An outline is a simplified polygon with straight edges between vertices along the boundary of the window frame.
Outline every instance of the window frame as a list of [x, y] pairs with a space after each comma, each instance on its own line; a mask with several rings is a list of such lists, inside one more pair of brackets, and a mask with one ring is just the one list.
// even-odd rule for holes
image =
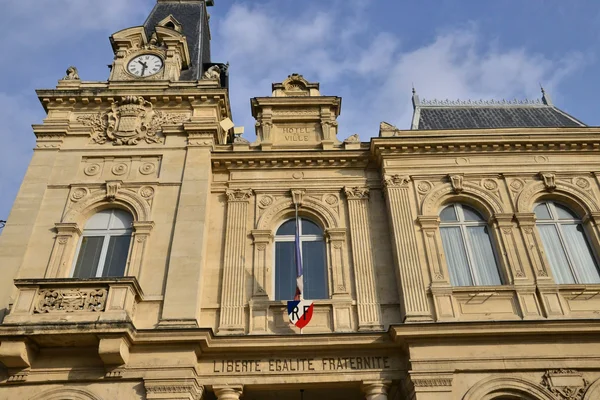
[[[328, 255], [325, 237], [325, 231], [322, 226], [313, 220], [302, 216], [298, 217], [300, 224], [300, 253], [302, 258], [303, 264], [305, 259], [303, 254], [304, 250], [302, 244], [305, 242], [319, 242], [323, 243], [324, 258], [323, 259], [323, 271], [324, 279], [326, 280], [325, 285], [327, 293], [325, 299], [331, 299], [331, 291], [329, 286], [328, 265], [327, 261]], [[287, 218], [277, 225], [274, 231], [272, 256], [274, 273], [272, 275], [272, 287], [273, 299], [276, 301], [291, 301], [293, 298], [287, 300], [277, 299], [277, 275], [278, 271], [277, 260], [277, 243], [284, 243], [295, 242], [295, 233], [291, 235], [277, 235], [278, 230], [286, 223], [295, 220], [295, 218]], [[308, 221], [316, 225], [321, 231], [323, 235], [303, 235], [302, 230], [302, 220]], [[318, 301], [323, 299], [307, 299]]]
[[102, 246], [94, 278], [102, 278], [104, 270], [106, 266], [106, 258], [111, 237], [118, 237], [129, 236], [129, 243], [123, 276], [127, 276], [127, 269], [131, 252], [134, 230], [133, 228], [134, 218], [128, 211], [117, 208], [108, 208], [110, 209], [100, 210], [90, 216], [86, 222], [86, 224], [96, 215], [103, 212], [111, 211], [107, 226], [111, 225], [115, 216], [115, 211], [123, 212], [129, 215], [131, 219], [131, 227], [123, 229], [88, 229], [84, 228], [78, 240], [76, 250], [70, 270], [69, 277], [75, 279], [84, 279], [74, 276], [81, 250], [83, 241], [85, 237], [103, 237]]
[[[573, 283], [560, 283], [556, 281], [556, 277], [554, 277], [556, 283], [560, 285], [577, 284], [593, 284], [582, 282], [579, 271], [576, 267], [569, 247], [562, 227], [565, 225], [570, 225], [581, 226], [586, 244], [590, 252], [598, 274], [600, 275], [600, 264], [597, 252], [589, 235], [584, 223], [583, 218], [580, 218], [573, 208], [559, 201], [548, 199], [544, 199], [534, 203], [532, 209], [535, 219], [535, 227], [539, 236], [545, 258], [545, 262], [548, 263], [549, 269], [553, 272], [552, 264], [548, 258], [547, 251], [539, 229], [537, 225], [549, 225], [554, 226], [567, 261], [567, 265], [575, 282]], [[556, 208], [555, 203], [569, 210], [570, 213], [575, 215], [577, 219], [561, 219]], [[539, 205], [546, 205], [549, 214], [552, 219], [539, 219], [535, 210]]]
[[[448, 279], [452, 286], [458, 288], [498, 286], [496, 285], [484, 285], [480, 283], [481, 279], [479, 276], [478, 271], [475, 267], [473, 251], [467, 231], [468, 227], [478, 227], [482, 226], [488, 229], [488, 235], [496, 267], [500, 281], [500, 285], [506, 285], [507, 281], [498, 252], [498, 241], [493, 231], [492, 227], [485, 219], [481, 212], [471, 205], [458, 202], [452, 202], [443, 205], [438, 211], [440, 237], [442, 228], [459, 228], [461, 237], [462, 246], [464, 251], [471, 280], [471, 285], [454, 285], [451, 280], [450, 267], [447, 260], [448, 256], [442, 240], [442, 249], [444, 252], [445, 263], [448, 270]], [[463, 208], [465, 206], [473, 210], [482, 219], [478, 221], [466, 221]], [[443, 221], [441, 217], [442, 212], [449, 207], [453, 207], [457, 221]]]

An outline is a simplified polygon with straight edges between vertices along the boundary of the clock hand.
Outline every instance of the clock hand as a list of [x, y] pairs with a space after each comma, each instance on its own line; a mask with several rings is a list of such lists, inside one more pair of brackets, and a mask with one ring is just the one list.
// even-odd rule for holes
[[144, 73], [147, 68], [148, 67], [144, 64], [142, 67], [141, 77], [142, 76], [143, 78], [144, 74]]

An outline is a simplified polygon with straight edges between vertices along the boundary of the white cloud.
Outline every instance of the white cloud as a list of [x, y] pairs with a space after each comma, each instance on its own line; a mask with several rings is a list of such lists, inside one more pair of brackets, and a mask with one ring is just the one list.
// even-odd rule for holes
[[570, 54], [558, 59], [552, 59], [540, 54], [534, 54], [523, 48], [502, 48], [494, 41], [490, 42], [474, 24], [459, 30], [442, 32], [420, 48], [407, 50], [402, 49], [400, 39], [375, 27], [367, 27], [363, 19], [359, 20], [351, 5], [336, 3], [335, 7], [316, 10], [310, 9], [294, 14], [283, 14], [279, 8], [264, 8], [234, 4], [223, 20], [217, 22], [215, 58], [231, 61], [231, 95], [236, 123], [254, 126], [247, 103], [250, 97], [269, 95], [270, 83], [283, 80], [290, 72], [302, 73], [308, 80], [320, 81], [323, 94], [344, 96], [340, 139], [358, 131], [364, 140], [377, 134], [380, 120], [392, 122], [405, 129], [409, 128], [412, 114], [410, 91], [413, 83], [422, 97], [432, 98], [473, 99], [486, 98], [539, 97], [539, 82], [553, 94], [564, 80], [586, 62], [580, 54]]

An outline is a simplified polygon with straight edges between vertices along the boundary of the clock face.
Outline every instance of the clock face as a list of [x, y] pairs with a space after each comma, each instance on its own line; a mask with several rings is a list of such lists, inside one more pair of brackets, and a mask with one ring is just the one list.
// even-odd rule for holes
[[128, 72], [137, 77], [148, 77], [154, 75], [160, 71], [163, 66], [163, 62], [161, 58], [155, 55], [151, 54], [143, 54], [132, 59], [129, 63], [127, 68]]

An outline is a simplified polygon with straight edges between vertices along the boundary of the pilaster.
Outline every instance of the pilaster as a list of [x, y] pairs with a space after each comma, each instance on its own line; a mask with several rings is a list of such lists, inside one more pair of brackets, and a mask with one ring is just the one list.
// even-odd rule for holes
[[396, 175], [384, 178], [387, 204], [390, 215], [389, 221], [396, 268], [396, 272], [400, 296], [402, 297], [401, 302], [404, 306], [404, 322], [431, 321], [432, 317], [424, 283], [422, 269], [417, 249], [414, 219], [411, 210], [409, 189], [410, 177]]
[[187, 152], [183, 176], [169, 261], [169, 265], [163, 309], [160, 324], [170, 326], [197, 327], [199, 318], [201, 291], [202, 286], [201, 281], [202, 270], [205, 261], [206, 243], [208, 224], [208, 202], [212, 172], [210, 167], [211, 151], [214, 141], [214, 133], [211, 129], [207, 131], [196, 131], [189, 133]]
[[383, 380], [378, 380], [376, 381], [364, 381], [362, 384], [362, 390], [365, 395], [366, 400], [388, 400], [388, 393], [391, 381]]
[[355, 281], [357, 293], [358, 324], [360, 331], [371, 330], [383, 330], [380, 304], [378, 299], [375, 269], [372, 252], [373, 246], [371, 239], [368, 209], [369, 205], [369, 188], [344, 188], [348, 201], [352, 251]]
[[244, 291], [245, 271], [245, 245], [247, 233], [248, 205], [252, 193], [251, 189], [244, 190], [227, 190], [228, 205], [227, 210], [224, 264], [219, 331], [220, 334], [245, 334], [245, 315], [244, 311], [245, 303]]

